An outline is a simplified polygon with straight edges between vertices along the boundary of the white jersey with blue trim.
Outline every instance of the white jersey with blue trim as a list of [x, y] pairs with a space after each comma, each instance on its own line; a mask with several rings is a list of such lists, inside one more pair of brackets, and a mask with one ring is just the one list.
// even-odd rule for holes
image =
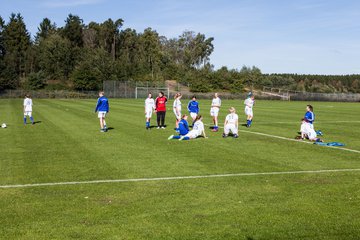
[[217, 98], [213, 98], [212, 102], [211, 107], [220, 107], [221, 105], [221, 100], [218, 96]]
[[254, 102], [256, 101], [252, 100], [254, 99], [248, 98], [244, 101], [244, 105], [247, 107], [252, 108], [254, 106]]
[[180, 99], [175, 99], [173, 105], [174, 110], [178, 109], [176, 110], [181, 111], [181, 103]]
[[25, 98], [24, 101], [23, 106], [24, 104], [24, 111], [29, 112], [33, 111], [32, 110], [32, 108], [33, 102], [32, 104], [32, 99], [28, 98]]
[[203, 130], [204, 132], [204, 125], [202, 121], [200, 120], [198, 120], [194, 123], [193, 130], [196, 130], [197, 131], [199, 135], [202, 134]]
[[145, 106], [146, 110], [149, 110], [147, 111], [154, 109], [155, 107], [155, 102], [153, 98], [147, 98], [145, 101]]
[[226, 118], [227, 124], [233, 124], [235, 125], [238, 120], [238, 115], [235, 113], [231, 113], [227, 115]]

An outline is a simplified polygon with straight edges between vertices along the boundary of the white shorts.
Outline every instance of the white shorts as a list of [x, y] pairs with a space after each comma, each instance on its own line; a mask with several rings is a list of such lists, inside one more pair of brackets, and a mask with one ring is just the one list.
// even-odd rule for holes
[[99, 111], [98, 114], [98, 118], [105, 118], [107, 113], [106, 111]]
[[27, 116], [32, 117], [32, 111], [25, 111], [24, 114], [25, 118]]
[[226, 124], [224, 128], [224, 132], [227, 136], [231, 130], [232, 135], [233, 134], [238, 134], [238, 130], [235, 125], [236, 124], [227, 124], [227, 126]]
[[219, 108], [215, 107], [212, 107], [210, 110], [210, 115], [216, 117], [217, 117], [219, 112]]
[[300, 132], [304, 132], [308, 131], [307, 132], [311, 130], [314, 130], [314, 125], [309, 123], [302, 123], [300, 128]]
[[197, 130], [192, 130], [186, 134], [185, 137], [188, 137], [192, 139], [196, 138], [201, 135], [199, 133]]
[[191, 112], [190, 111], [190, 115], [192, 119], [195, 119], [197, 117], [197, 113]]
[[180, 110], [178, 115], [175, 109], [173, 111], [177, 120], [180, 120], [181, 118], [181, 113]]
[[317, 135], [314, 129], [309, 129], [308, 134], [307, 133], [309, 140], [314, 140], [312, 141], [316, 140], [317, 136]]
[[245, 109], [245, 113], [247, 116], [251, 116], [252, 118], [253, 114], [253, 109], [249, 107], [246, 106]]
[[316, 140], [317, 136], [317, 135], [314, 129], [313, 128], [312, 124], [308, 123], [302, 123], [301, 128], [302, 129], [300, 129], [302, 133], [306, 134], [308, 136], [309, 140]]
[[152, 109], [148, 110], [146, 110], [145, 117], [146, 118], [151, 118], [152, 117], [152, 113], [153, 113]]

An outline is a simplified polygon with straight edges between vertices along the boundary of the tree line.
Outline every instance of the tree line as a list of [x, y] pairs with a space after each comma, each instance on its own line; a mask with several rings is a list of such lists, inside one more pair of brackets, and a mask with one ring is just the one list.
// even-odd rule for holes
[[91, 22], [86, 25], [78, 15], [69, 14], [63, 27], [59, 27], [48, 18], [44, 18], [38, 27], [38, 32], [32, 38], [20, 13], [12, 13], [7, 22], [0, 16], [0, 89], [56, 89], [99, 90], [105, 80], [162, 82], [166, 80], [174, 80], [189, 85], [192, 91], [199, 92], [207, 92], [217, 90], [233, 92], [241, 92], [250, 88], [259, 88], [266, 86], [291, 89], [301, 91], [328, 92], [360, 92], [360, 75], [336, 76], [284, 74], [263, 74], [259, 68], [244, 66], [240, 69], [229, 69], [225, 67], [215, 70], [210, 61], [210, 56], [214, 50], [213, 37], [207, 37], [203, 34], [190, 31], [185, 31], [176, 38], [167, 38], [151, 28], [147, 28], [142, 33], [130, 28], [123, 29], [123, 19], [109, 19], [101, 23]]

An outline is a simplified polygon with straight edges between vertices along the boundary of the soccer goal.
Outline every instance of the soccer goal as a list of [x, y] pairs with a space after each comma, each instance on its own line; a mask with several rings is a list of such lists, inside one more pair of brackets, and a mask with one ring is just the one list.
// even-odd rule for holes
[[168, 97], [166, 98], [169, 98], [169, 94], [170, 94], [169, 88], [162, 87], [164, 88], [158, 87], [136, 87], [135, 90], [135, 97], [136, 99], [141, 98], [147, 98], [149, 92], [151, 92], [154, 98], [155, 97], [156, 99], [157, 94], [160, 92], [164, 92], [164, 95]]

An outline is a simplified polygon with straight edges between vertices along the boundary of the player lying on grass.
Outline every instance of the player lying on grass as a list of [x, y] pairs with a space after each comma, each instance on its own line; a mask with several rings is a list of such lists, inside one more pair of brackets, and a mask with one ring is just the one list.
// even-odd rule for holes
[[304, 119], [302, 119], [301, 130], [301, 139], [307, 139], [311, 141], [317, 142], [321, 142], [323, 141], [319, 138], [317, 138], [317, 135], [315, 131], [309, 122], [308, 122]]
[[204, 125], [202, 121], [202, 116], [200, 115], [198, 115], [195, 120], [195, 122], [192, 130], [185, 135], [186, 136], [181, 136], [179, 140], [187, 140], [194, 139], [202, 135], [205, 139], [206, 137]]
[[34, 120], [32, 116], [32, 108], [33, 104], [32, 100], [29, 95], [25, 95], [25, 98], [23, 103], [24, 109], [23, 107], [24, 116], [23, 121], [24, 119], [24, 125], [28, 124], [27, 123], [27, 116], [29, 116], [31, 123], [34, 124]]
[[97, 101], [97, 106], [96, 104], [95, 112], [98, 112], [98, 117], [100, 121], [100, 132], [107, 132], [107, 127], [105, 119], [106, 115], [109, 111], [109, 104], [108, 99], [104, 96], [104, 92], [102, 91], [99, 92], [99, 97]]
[[199, 112], [199, 105], [196, 99], [196, 96], [193, 96], [191, 101], [189, 101], [188, 106], [188, 110], [190, 115], [192, 119], [193, 120], [192, 125], [193, 126], [195, 120]]
[[224, 127], [224, 131], [223, 136], [224, 138], [228, 136], [230, 132], [234, 138], [238, 138], [238, 115], [235, 113], [236, 111], [234, 107], [231, 107], [229, 110], [230, 113], [227, 115], [225, 120]]
[[253, 116], [253, 107], [255, 103], [254, 96], [252, 93], [250, 93], [247, 98], [244, 102], [245, 108], [245, 115], [247, 116], [247, 120], [246, 127], [251, 127]]
[[175, 115], [176, 120], [175, 124], [175, 128], [178, 133], [179, 130], [179, 123], [181, 119], [181, 103], [180, 98], [181, 100], [182, 94], [180, 93], [176, 93], [174, 97], [173, 110], [173, 111]]
[[145, 111], [146, 125], [146, 129], [150, 129], [150, 122], [152, 115], [154, 109], [155, 111], [155, 102], [153, 98], [152, 97], [152, 93], [150, 93], [149, 92], [148, 97], [145, 101]]
[[189, 128], [187, 120], [188, 116], [187, 115], [183, 115], [180, 121], [179, 122], [179, 135], [171, 135], [168, 139], [168, 140], [175, 139], [180, 139], [182, 135], [183, 136], [184, 136], [189, 132]]

